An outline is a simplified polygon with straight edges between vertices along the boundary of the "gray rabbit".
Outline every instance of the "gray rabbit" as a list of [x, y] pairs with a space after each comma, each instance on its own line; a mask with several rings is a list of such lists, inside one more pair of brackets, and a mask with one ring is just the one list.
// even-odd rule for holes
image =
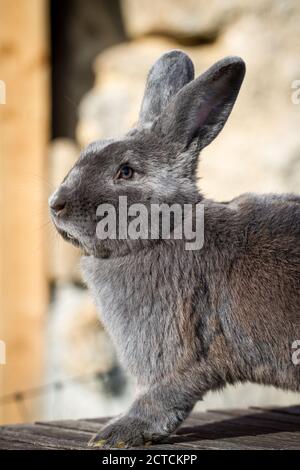
[[[293, 345], [300, 337], [300, 197], [291, 194], [275, 195], [245, 194], [223, 204], [205, 199], [197, 187], [197, 168], [199, 152], [218, 135], [230, 114], [245, 74], [245, 64], [239, 57], [228, 57], [218, 62], [195, 80], [192, 61], [183, 52], [175, 50], [161, 56], [150, 70], [137, 126], [123, 138], [93, 142], [81, 154], [78, 161], [49, 201], [53, 222], [62, 237], [83, 249], [82, 267], [86, 281], [122, 361], [137, 381], [137, 396], [129, 410], [105, 426], [90, 444], [105, 448], [136, 446], [163, 439], [176, 429], [206, 392], [239, 382], [250, 382], [272, 385], [288, 390], [300, 391], [300, 366], [292, 361]], [[96, 234], [98, 206], [103, 203], [112, 205], [118, 214], [119, 196], [126, 196], [129, 204], [142, 203], [148, 208], [153, 204], [204, 205], [204, 243], [201, 249], [186, 250], [186, 238], [128, 239], [99, 238]]]

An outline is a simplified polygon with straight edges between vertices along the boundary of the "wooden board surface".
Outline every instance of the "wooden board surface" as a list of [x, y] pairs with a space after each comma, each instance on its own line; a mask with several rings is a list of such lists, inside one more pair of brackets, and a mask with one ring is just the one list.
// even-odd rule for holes
[[[254, 408], [246, 410], [232, 409], [193, 413], [176, 432], [163, 443], [150, 446], [152, 450], [167, 449], [263, 449], [300, 449], [300, 406], [296, 407], [262, 409]], [[101, 428], [108, 418], [100, 419], [87, 419], [44, 422], [39, 422], [32, 424], [0, 426], [0, 449], [88, 449], [87, 444], [93, 435]]]

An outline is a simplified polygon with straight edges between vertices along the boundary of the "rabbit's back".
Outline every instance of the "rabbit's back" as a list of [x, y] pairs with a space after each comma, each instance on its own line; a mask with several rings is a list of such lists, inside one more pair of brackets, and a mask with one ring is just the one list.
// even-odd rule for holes
[[244, 297], [251, 287], [256, 289], [256, 294], [252, 300], [252, 305], [260, 292], [261, 309], [267, 304], [268, 308], [274, 303], [274, 309], [271, 308], [270, 315], [281, 307], [285, 310], [285, 314], [291, 316], [300, 322], [300, 197], [294, 194], [272, 195], [265, 195], [245, 194], [231, 201], [228, 205], [234, 208], [233, 218], [238, 220], [234, 230], [240, 231], [241, 247], [236, 258], [236, 282], [244, 285]]
[[216, 315], [216, 322], [225, 339], [222, 348], [217, 349], [216, 340], [210, 347], [212, 357], [217, 357], [227, 349], [224, 344], [229, 345], [227, 353], [233, 380], [248, 380], [300, 391], [300, 369], [292, 363], [293, 345], [300, 337], [300, 197], [291, 194], [277, 195], [266, 195], [244, 194], [227, 203], [220, 204], [210, 201], [205, 201], [204, 247], [196, 255], [199, 265], [204, 266], [203, 273], [208, 279], [210, 304]]
[[247, 245], [260, 254], [267, 257], [271, 254], [276, 254], [276, 258], [283, 258], [288, 262], [294, 264], [299, 264], [300, 260], [300, 196], [293, 194], [270, 194], [258, 195], [251, 193], [246, 193], [230, 201], [229, 206], [234, 209], [241, 223], [240, 229], [245, 231], [245, 236]]

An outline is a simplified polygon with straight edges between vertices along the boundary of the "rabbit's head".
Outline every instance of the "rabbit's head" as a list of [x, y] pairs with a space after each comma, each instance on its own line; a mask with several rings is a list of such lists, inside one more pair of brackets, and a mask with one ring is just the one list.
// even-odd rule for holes
[[126, 196], [128, 207], [136, 202], [148, 206], [153, 203], [180, 204], [197, 202], [201, 199], [196, 182], [197, 162], [200, 150], [206, 146], [216, 137], [223, 127], [231, 111], [239, 91], [245, 72], [244, 62], [239, 57], [228, 57], [218, 62], [195, 80], [193, 63], [186, 54], [180, 51], [175, 50], [161, 56], [150, 70], [137, 126], [124, 137], [116, 139], [97, 141], [89, 145], [81, 154], [78, 161], [49, 200], [52, 218], [57, 229], [64, 238], [80, 246], [87, 252], [99, 256], [106, 256], [112, 253], [114, 244], [110, 241], [99, 240], [96, 234], [97, 217], [96, 213], [99, 205], [109, 204], [114, 207], [118, 216], [120, 196]]

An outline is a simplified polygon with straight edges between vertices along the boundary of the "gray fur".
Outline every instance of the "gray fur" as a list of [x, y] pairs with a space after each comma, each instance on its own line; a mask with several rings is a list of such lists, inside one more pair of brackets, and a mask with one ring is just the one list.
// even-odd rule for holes
[[166, 108], [172, 97], [194, 78], [194, 67], [189, 57], [181, 51], [173, 50], [161, 56], [151, 69], [148, 76], [143, 100], [139, 116], [139, 127], [146, 127], [152, 123], [161, 113]]
[[[265, 195], [245, 194], [228, 202], [220, 203], [205, 199], [197, 189], [196, 172], [199, 151], [219, 133], [230, 113], [243, 79], [245, 68], [242, 59], [229, 57], [217, 63], [200, 77], [192, 81], [192, 69], [186, 56], [177, 51], [163, 56], [153, 67], [149, 75], [138, 128], [121, 140], [95, 143], [87, 149], [49, 202], [53, 208], [57, 199], [64, 197], [66, 204], [62, 215], [53, 213], [54, 223], [61, 234], [70, 241], [82, 247], [86, 254], [82, 259], [83, 272], [105, 325], [113, 340], [123, 363], [137, 381], [138, 395], [128, 412], [109, 423], [94, 439], [92, 445], [107, 447], [135, 446], [167, 436], [184, 420], [195, 404], [206, 392], [224, 387], [227, 383], [250, 382], [273, 385], [288, 390], [300, 391], [300, 367], [292, 363], [292, 343], [300, 337], [300, 197], [296, 195]], [[142, 201], [147, 205], [155, 202], [205, 204], [205, 239], [203, 248], [198, 251], [186, 251], [185, 240], [96, 240], [96, 207], [101, 203], [117, 204], [119, 195], [127, 195], [129, 204]], [[115, 179], [116, 171], [125, 163], [136, 169], [134, 178], [128, 181]]]

